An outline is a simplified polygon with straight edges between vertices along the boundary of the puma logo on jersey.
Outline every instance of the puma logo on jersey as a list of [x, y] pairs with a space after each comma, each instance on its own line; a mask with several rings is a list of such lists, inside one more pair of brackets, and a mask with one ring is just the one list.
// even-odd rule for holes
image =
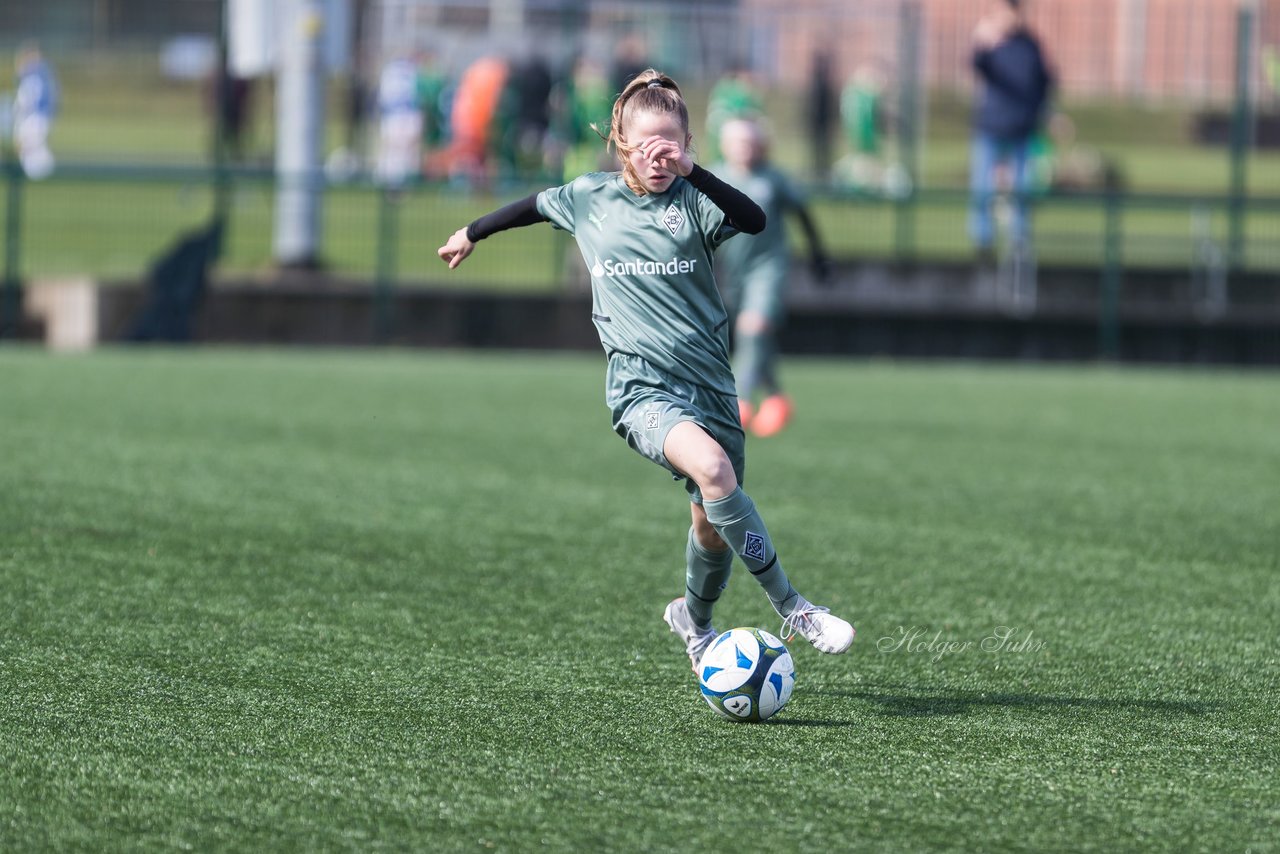
[[676, 206], [672, 203], [665, 212], [662, 218], [663, 223], [674, 237], [685, 222], [685, 217]]
[[589, 221], [596, 226], [599, 231], [603, 232], [603, 222], [608, 216], [608, 212], [598, 218], [594, 212], [589, 212], [588, 217]]

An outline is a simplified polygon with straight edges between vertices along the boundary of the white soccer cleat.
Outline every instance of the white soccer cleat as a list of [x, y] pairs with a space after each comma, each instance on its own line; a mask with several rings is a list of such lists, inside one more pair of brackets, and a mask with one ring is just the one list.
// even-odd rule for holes
[[844, 653], [851, 645], [855, 636], [855, 630], [848, 622], [830, 613], [828, 608], [814, 605], [801, 597], [796, 608], [783, 621], [781, 634], [784, 641], [789, 641], [797, 634], [809, 641], [819, 652], [834, 654]]
[[697, 672], [699, 662], [704, 652], [718, 635], [714, 628], [702, 629], [696, 627], [688, 613], [684, 597], [673, 599], [664, 610], [664, 620], [670, 628], [685, 645], [694, 672]]

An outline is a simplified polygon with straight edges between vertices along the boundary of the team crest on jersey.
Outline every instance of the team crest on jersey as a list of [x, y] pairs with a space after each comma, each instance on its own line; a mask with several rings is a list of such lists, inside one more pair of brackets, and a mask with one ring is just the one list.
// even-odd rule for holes
[[753, 532], [747, 531], [746, 533], [743, 554], [743, 558], [750, 558], [759, 561], [765, 561], [765, 541], [763, 536]]
[[676, 206], [672, 203], [665, 212], [662, 218], [663, 223], [674, 237], [685, 222], [685, 217]]

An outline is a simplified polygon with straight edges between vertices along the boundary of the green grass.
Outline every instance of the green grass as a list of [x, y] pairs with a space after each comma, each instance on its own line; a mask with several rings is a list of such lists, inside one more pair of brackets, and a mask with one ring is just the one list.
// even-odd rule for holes
[[[1087, 368], [1032, 369], [794, 360], [786, 366], [799, 417], [780, 438], [749, 443], [749, 484], [796, 584], [856, 623], [861, 636], [847, 656], [832, 659], [798, 646], [796, 695], [772, 725], [737, 725], [717, 719], [699, 698], [681, 650], [659, 620], [663, 604], [680, 590], [687, 511], [681, 488], [610, 434], [597, 356], [419, 353], [121, 350], [64, 358], [0, 348], [0, 613], [0, 850], [483, 850], [769, 850], [1276, 851], [1280, 831], [1277, 505], [1280, 387], [1275, 375]], [[1002, 625], [1044, 645], [1020, 652], [969, 650], [942, 657], [877, 642], [913, 628], [976, 645]], [[751, 577], [739, 570], [717, 612], [720, 626], [776, 623]]]

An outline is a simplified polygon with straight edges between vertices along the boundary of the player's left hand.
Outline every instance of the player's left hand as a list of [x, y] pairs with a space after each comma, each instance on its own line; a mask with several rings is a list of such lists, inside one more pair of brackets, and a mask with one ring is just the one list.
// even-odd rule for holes
[[661, 136], [651, 136], [640, 143], [638, 147], [645, 158], [657, 164], [660, 168], [665, 169], [686, 178], [691, 173], [693, 166], [693, 160], [679, 143]]

